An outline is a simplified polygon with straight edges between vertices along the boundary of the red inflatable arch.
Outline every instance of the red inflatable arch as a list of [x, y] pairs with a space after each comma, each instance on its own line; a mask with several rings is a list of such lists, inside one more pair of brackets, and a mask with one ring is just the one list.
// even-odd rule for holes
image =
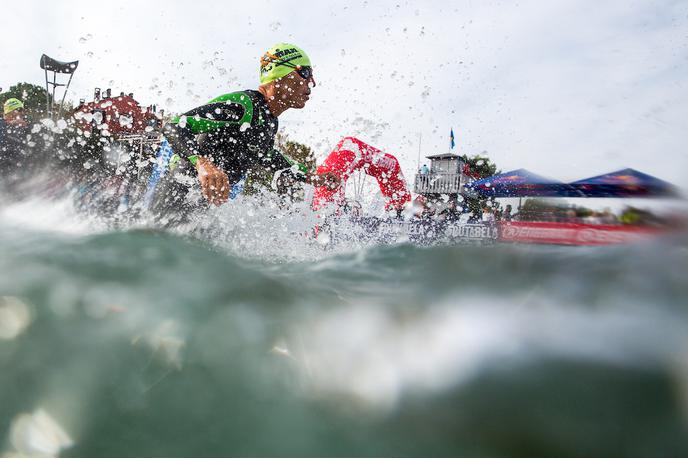
[[341, 178], [341, 186], [335, 190], [331, 190], [326, 187], [317, 187], [314, 194], [313, 203], [313, 208], [317, 210], [329, 204], [342, 205], [345, 199], [346, 182], [353, 172], [363, 168], [366, 174], [373, 177], [377, 180], [381, 193], [387, 200], [385, 209], [402, 209], [406, 203], [411, 200], [411, 195], [407, 188], [400, 166], [396, 158], [373, 147], [353, 137], [345, 137], [337, 145], [322, 164], [317, 168], [317, 173], [333, 172]]

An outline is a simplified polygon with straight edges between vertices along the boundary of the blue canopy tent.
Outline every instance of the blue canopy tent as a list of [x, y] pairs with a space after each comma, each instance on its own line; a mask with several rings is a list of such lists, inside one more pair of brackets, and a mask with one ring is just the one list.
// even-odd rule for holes
[[525, 169], [519, 169], [484, 178], [467, 185], [466, 190], [470, 193], [478, 194], [484, 197], [582, 197], [584, 196], [572, 186], [566, 183], [537, 175]]
[[665, 181], [631, 168], [628, 168], [613, 172], [576, 181], [569, 184], [586, 197], [597, 197], [601, 198], [610, 197], [678, 197], [681, 195], [677, 187]]

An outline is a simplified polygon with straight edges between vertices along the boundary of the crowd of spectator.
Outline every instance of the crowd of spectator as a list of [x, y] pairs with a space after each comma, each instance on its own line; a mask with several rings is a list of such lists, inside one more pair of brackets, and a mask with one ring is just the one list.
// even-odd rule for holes
[[526, 203], [520, 210], [519, 214], [515, 216], [512, 220], [523, 221], [533, 221], [596, 225], [644, 225], [657, 226], [666, 224], [668, 220], [650, 210], [629, 206], [624, 207], [620, 212], [616, 213], [609, 207], [599, 210], [594, 210], [580, 206], [569, 206], [549, 205], [541, 203], [530, 204]]
[[594, 211], [586, 208], [555, 206], [543, 206], [527, 206], [521, 209], [518, 220], [525, 221], [535, 221], [584, 224], [619, 224], [619, 219], [608, 207], [601, 211]]
[[659, 226], [667, 223], [666, 218], [658, 215], [649, 210], [628, 206], [618, 213], [613, 212], [611, 208], [605, 208], [601, 210], [592, 210], [587, 207], [550, 205], [542, 202], [527, 203], [516, 211], [511, 204], [502, 206], [498, 203], [485, 203], [479, 212], [471, 211], [465, 206], [452, 199], [447, 203], [429, 201], [425, 196], [417, 196], [413, 203], [413, 218], [417, 219], [463, 223], [479, 223], [492, 224], [502, 221], [554, 222], [559, 223], [598, 225], [632, 225]]

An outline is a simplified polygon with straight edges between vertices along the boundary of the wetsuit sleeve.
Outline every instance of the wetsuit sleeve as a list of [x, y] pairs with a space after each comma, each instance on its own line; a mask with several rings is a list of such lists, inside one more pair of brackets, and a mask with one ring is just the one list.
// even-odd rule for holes
[[225, 129], [230, 128], [239, 129], [245, 123], [250, 126], [253, 114], [253, 106], [249, 97], [240, 93], [231, 93], [217, 98], [202, 106], [189, 111], [180, 116], [175, 117], [165, 127], [164, 134], [175, 152], [185, 157], [189, 158], [200, 154], [200, 144], [207, 135], [221, 132]]
[[163, 134], [165, 138], [169, 143], [175, 153], [183, 157], [189, 158], [199, 154], [194, 134], [188, 129], [180, 127], [178, 124], [172, 123], [168, 123], [163, 128]]
[[239, 103], [230, 101], [211, 102], [207, 104], [189, 111], [181, 116], [173, 119], [173, 123], [184, 126], [184, 128], [196, 134], [215, 132], [232, 125], [239, 125], [243, 122], [248, 122], [251, 120], [246, 118], [247, 107]]

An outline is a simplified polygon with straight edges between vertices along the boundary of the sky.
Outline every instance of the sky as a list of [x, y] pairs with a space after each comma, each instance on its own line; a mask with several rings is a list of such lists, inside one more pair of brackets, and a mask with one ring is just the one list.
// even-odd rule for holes
[[372, 1], [288, 2], [261, 0], [240, 3], [221, 1], [127, 1], [110, 2], [25, 0], [3, 4], [3, 44], [0, 50], [0, 87], [7, 89], [20, 80], [44, 85], [44, 75], [38, 64], [42, 52], [61, 61], [80, 60], [67, 100], [92, 99], [93, 89], [111, 87], [114, 94], [131, 91], [142, 105], [154, 104], [169, 111], [184, 112], [224, 93], [258, 87], [259, 56], [274, 43], [285, 41], [300, 45], [310, 55], [317, 83], [306, 109], [286, 111], [280, 118], [280, 130], [293, 139], [311, 145], [322, 160], [342, 136], [352, 135], [398, 157], [408, 181], [416, 171], [419, 156], [449, 152], [449, 130], [454, 129], [457, 145], [453, 152], [461, 154], [487, 154], [503, 172], [523, 167], [549, 177], [570, 181], [630, 166], [688, 188], [688, 2], [639, 0], [481, 1]]

